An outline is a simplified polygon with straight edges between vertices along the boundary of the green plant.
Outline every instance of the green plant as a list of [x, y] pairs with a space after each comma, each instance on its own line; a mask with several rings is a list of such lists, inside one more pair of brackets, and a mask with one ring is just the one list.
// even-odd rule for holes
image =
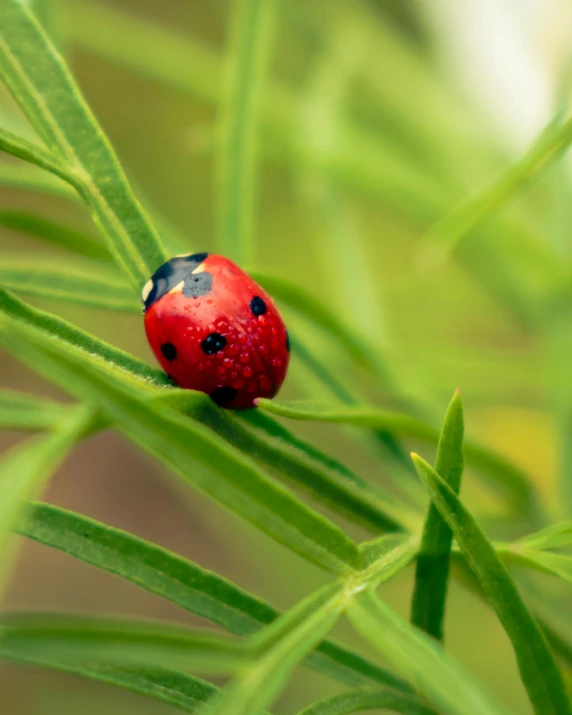
[[[295, 375], [313, 401], [264, 401], [247, 415], [224, 412], [203, 395], [173, 388], [160, 370], [14, 295], [20, 294], [112, 311], [137, 312], [140, 288], [173, 248], [185, 243], [154, 209], [142, 209], [115, 155], [49, 35], [52, 25], [47, 3], [37, 2], [43, 27], [23, 0], [4, 0], [0, 5], [0, 75], [40, 140], [32, 139], [13, 114], [11, 129], [0, 129], [0, 149], [28, 163], [1, 162], [0, 184], [86, 205], [104, 243], [84, 231], [30, 210], [0, 210], [0, 224], [64, 249], [57, 261], [7, 257], [0, 268], [0, 345], [76, 400], [68, 405], [7, 389], [0, 391], [0, 427], [40, 433], [7, 452], [0, 463], [0, 551], [3, 587], [9, 578], [14, 554], [12, 531], [122, 578], [221, 627], [217, 632], [140, 621], [60, 614], [4, 614], [0, 630], [0, 655], [7, 660], [59, 670], [127, 688], [183, 710], [211, 715], [253, 715], [272, 706], [300, 662], [352, 690], [308, 706], [302, 713], [332, 715], [376, 708], [409, 714], [492, 715], [510, 711], [442, 645], [447, 586], [453, 572], [494, 609], [510, 641], [533, 712], [544, 715], [572, 713], [563, 673], [572, 666], [572, 638], [554, 622], [567, 611], [555, 602], [548, 617], [525, 578], [518, 588], [509, 565], [572, 582], [571, 555], [551, 552], [572, 545], [571, 521], [550, 522], [531, 477], [509, 459], [465, 436], [461, 396], [455, 392], [441, 430], [435, 427], [435, 395], [412, 388], [376, 331], [371, 335], [368, 298], [376, 289], [365, 260], [347, 272], [347, 290], [365, 305], [362, 321], [290, 280], [252, 268], [254, 276], [281, 302], [294, 327]], [[443, 154], [460, 151], [476, 181], [496, 163], [496, 148], [471, 139], [456, 124], [472, 121], [430, 76], [414, 50], [384, 21], [375, 24], [362, 6], [336, 1], [324, 53], [300, 115], [315, 118], [314, 142], [296, 130], [296, 98], [282, 86], [270, 85], [262, 102], [278, 1], [239, 0], [228, 59], [229, 92], [216, 90], [222, 64], [211, 52], [116, 11], [90, 2], [74, 4], [76, 42], [220, 108], [220, 135], [213, 145], [221, 177], [219, 199], [220, 246], [236, 258], [253, 261], [253, 193], [259, 152], [298, 176], [323, 255], [340, 274], [360, 241], [349, 243], [353, 215], [345, 189], [372, 195], [419, 225], [439, 219], [463, 193], [463, 184]], [[196, 489], [323, 571], [328, 582], [284, 613], [218, 575], [139, 537], [36, 500], [48, 478], [79, 442], [106, 428], [115, 429]], [[421, 243], [421, 252], [454, 253], [517, 321], [554, 339], [559, 360], [564, 320], [544, 321], [551, 300], [568, 316], [568, 264], [528, 226], [532, 207], [520, 206], [501, 216], [493, 215], [525, 182], [563, 153], [572, 138], [567, 123], [549, 128], [525, 157], [486, 190], [436, 223]], [[405, 123], [404, 144], [416, 163], [343, 111], [350, 87], [376, 84], [359, 53], [373, 53], [381, 34], [407, 85], [426, 96], [427, 121], [422, 122], [397, 83], [376, 89], [377, 110], [397, 135]], [[357, 448], [387, 466], [388, 485], [377, 485], [273, 418], [344, 425]], [[500, 504], [493, 527], [511, 538], [491, 542], [459, 495], [464, 463]], [[375, 590], [416, 561], [411, 625], [378, 596]], [[327, 638], [342, 616], [384, 658], [387, 668]], [[438, 448], [434, 469], [416, 454], [409, 460], [405, 439]], [[562, 469], [563, 518], [571, 516], [569, 474]], [[373, 540], [353, 539], [337, 517], [368, 531]], [[187, 672], [231, 678], [222, 689]], [[566, 436], [569, 390], [558, 405]], [[350, 365], [357, 379], [341, 379], [339, 365]], [[420, 481], [432, 500], [427, 517]], [[329, 243], [322, 239], [341, 226], [347, 227]], [[534, 266], [534, 293], [526, 283]]]

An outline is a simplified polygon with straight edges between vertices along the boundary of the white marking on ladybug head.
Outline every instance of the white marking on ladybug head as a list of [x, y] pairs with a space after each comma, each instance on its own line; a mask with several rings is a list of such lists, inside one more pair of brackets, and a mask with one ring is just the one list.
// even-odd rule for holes
[[192, 276], [193, 275], [206, 271], [206, 268], [203, 260], [203, 262], [198, 265], [192, 272]]
[[143, 300], [144, 304], [153, 288], [153, 281], [151, 278], [145, 285], [143, 288], [142, 293], [142, 302]]
[[185, 280], [182, 280], [169, 291], [169, 293], [181, 293], [183, 290], [185, 284]]

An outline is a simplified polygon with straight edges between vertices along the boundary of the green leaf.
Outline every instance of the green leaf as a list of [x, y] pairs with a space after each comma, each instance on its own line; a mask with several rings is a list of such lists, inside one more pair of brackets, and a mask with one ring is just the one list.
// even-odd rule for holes
[[520, 566], [531, 567], [537, 570], [554, 576], [572, 585], [572, 556], [556, 554], [521, 546], [518, 543], [507, 547], [497, 548], [497, 554], [506, 565], [515, 564]]
[[146, 382], [160, 386], [171, 384], [164, 372], [97, 338], [61, 319], [47, 312], [34, 308], [0, 287], [0, 312], [28, 325], [41, 330], [63, 342], [81, 349], [90, 354], [96, 355], [128, 376], [142, 384]]
[[141, 622], [116, 618], [101, 618], [89, 615], [23, 612], [4, 615], [0, 621], [0, 655], [9, 654], [10, 658], [18, 659], [20, 654], [34, 653], [36, 657], [71, 662], [75, 659], [86, 662], [91, 660], [131, 666], [137, 665], [169, 667], [195, 668], [203, 672], [222, 673], [232, 672], [239, 665], [245, 663], [248, 657], [244, 644], [229, 637], [204, 630], [195, 630], [169, 624], [146, 621]]
[[494, 549], [458, 497], [436, 472], [420, 457], [414, 454], [413, 458], [419, 476], [427, 488], [432, 500], [453, 531], [457, 543], [488, 597], [511, 641], [516, 655], [523, 683], [526, 688], [535, 711], [539, 715], [564, 715], [572, 712], [560, 671], [538, 625], [526, 606], [510, 576], [496, 554]]
[[305, 599], [263, 631], [256, 639], [256, 645], [261, 651], [260, 656], [247, 665], [221, 694], [210, 702], [204, 709], [204, 715], [256, 715], [280, 693], [295, 666], [323, 639], [332, 628], [342, 613], [347, 597], [339, 583], [326, 587]]
[[52, 432], [20, 443], [4, 454], [0, 462], [0, 583], [4, 581], [8, 569], [11, 552], [7, 547], [11, 529], [25, 507], [27, 500], [39, 493], [47, 480], [80, 438], [93, 417], [93, 409], [82, 405], [69, 411]]
[[[279, 468], [281, 476], [321, 498], [329, 500], [330, 507], [360, 522], [366, 521], [373, 529], [394, 528], [396, 524], [416, 524], [417, 520], [408, 507], [378, 489], [374, 489], [340, 464], [326, 461], [327, 472], [319, 466], [276, 444], [269, 444], [267, 438], [260, 438], [250, 433], [226, 413], [216, 408], [203, 395], [186, 390], [169, 390], [158, 393], [155, 397], [158, 401], [182, 410], [205, 424], [238, 448], [274, 470]], [[131, 378], [141, 381], [150, 380], [158, 384], [168, 384], [168, 379], [163, 373], [51, 315], [33, 308], [0, 289], [0, 308], [6, 312], [67, 342], [128, 371]], [[297, 449], [302, 449], [299, 439], [295, 445]], [[265, 426], [273, 421], [267, 416]], [[319, 491], [327, 486], [327, 492]], [[316, 450], [311, 456], [316, 457]]]
[[[240, 589], [229, 581], [179, 556], [128, 533], [51, 505], [38, 503], [30, 505], [25, 518], [21, 518], [15, 528], [18, 533], [127, 580], [136, 585], [218, 625], [237, 635], [246, 636], [253, 634], [276, 619], [280, 613], [265, 602]], [[306, 660], [307, 665], [349, 685], [358, 686], [380, 684], [407, 690], [403, 682], [357, 655], [333, 643], [324, 642]]]
[[54, 428], [59, 424], [63, 422], [72, 408], [37, 396], [6, 389], [1, 389], [0, 394], [0, 429], [34, 431]]
[[219, 108], [218, 175], [219, 197], [219, 238], [220, 252], [243, 265], [251, 261], [254, 255], [253, 219], [255, 214], [255, 181], [262, 94], [270, 54], [276, 10], [275, 0], [239, 0], [234, 9], [235, 13], [226, 59], [226, 83]]
[[[0, 210], [0, 225], [29, 235], [66, 249], [80, 255], [90, 258], [105, 260], [109, 258], [109, 253], [103, 245], [86, 233], [81, 232], [61, 223], [57, 223], [26, 211], [9, 210]], [[132, 301], [133, 296], [131, 291]]]
[[116, 260], [123, 267], [136, 289], [140, 290], [150, 275], [166, 258], [158, 238], [133, 195], [122, 170], [107, 139], [101, 130], [60, 56], [39, 24], [21, 0], [4, 0], [0, 6], [0, 71], [5, 82], [31, 123], [50, 151], [73, 176], [76, 187], [88, 205], [97, 224], [101, 229]]
[[[278, 474], [280, 478], [307, 492], [334, 511], [359, 524], [377, 533], [381, 530], [401, 530], [406, 525], [416, 524], [418, 520], [410, 507], [380, 489], [369, 484], [363, 479], [340, 463], [328, 457], [282, 428], [268, 416], [252, 411], [248, 414], [235, 416], [216, 408], [210, 400], [205, 400], [202, 395], [184, 390], [171, 390], [157, 396], [161, 402], [177, 408], [198, 420], [225, 438], [228, 442]], [[247, 429], [244, 422], [256, 425], [262, 432]]]
[[[416, 439], [437, 447], [439, 439], [439, 431], [432, 426], [414, 417], [404, 414], [387, 412], [368, 407], [352, 407], [318, 406], [302, 402], [280, 403], [274, 401], [259, 399], [256, 405], [266, 411], [292, 419], [352, 425], [369, 429], [386, 430], [392, 434]], [[489, 481], [501, 488], [504, 494], [509, 494], [514, 503], [515, 509], [533, 509], [538, 500], [533, 491], [532, 480], [516, 466], [502, 456], [470, 440], [466, 440], [464, 446], [464, 456], [467, 464], [489, 476]]]
[[572, 545], [572, 520], [566, 520], [550, 526], [519, 539], [515, 544], [531, 549], [546, 550], [556, 549]]
[[406, 715], [432, 715], [433, 711], [424, 705], [415, 697], [386, 690], [384, 691], [366, 693], [362, 692], [350, 693], [330, 697], [320, 701], [304, 709], [297, 715], [348, 715], [352, 713], [370, 710], [388, 710]]
[[41, 644], [41, 653], [34, 647], [34, 643], [24, 637], [25, 643], [18, 643], [16, 630], [11, 635], [11, 642], [16, 645], [11, 649], [3, 647], [0, 640], [0, 657], [12, 662], [46, 668], [87, 678], [126, 689], [168, 704], [184, 712], [193, 713], [209, 698], [217, 692], [217, 688], [204, 680], [188, 674], [162, 668], [140, 667], [130, 668], [108, 663], [89, 660], [82, 662], [75, 658], [67, 660], [54, 651], [58, 647], [50, 649], [50, 643], [46, 637]]
[[559, 114], [543, 131], [526, 154], [514, 165], [482, 192], [462, 203], [434, 225], [421, 241], [422, 250], [436, 254], [440, 257], [453, 249], [463, 237], [506, 203], [519, 190], [536, 175], [564, 154], [572, 141], [572, 118], [561, 124]]
[[[41, 168], [46, 170], [77, 188], [78, 180], [73, 171], [68, 167], [66, 163], [58, 158], [58, 156], [31, 142], [27, 139], [17, 135], [5, 129], [0, 128], [0, 150], [8, 153], [18, 158], [36, 165]], [[2, 39], [0, 35], [0, 54], [3, 48]]]
[[378, 598], [372, 590], [366, 590], [356, 596], [348, 608], [348, 615], [355, 628], [391, 663], [401, 671], [420, 693], [444, 715], [500, 715], [505, 712], [480, 685], [432, 638], [410, 625]]
[[[412, 600], [411, 623], [439, 640], [443, 640], [443, 624], [449, 572], [449, 563], [453, 537], [451, 530], [433, 503], [431, 503], [426, 518], [421, 545], [417, 560], [414, 591]], [[459, 493], [463, 469], [463, 444], [464, 426], [463, 407], [458, 390], [450, 403], [445, 419], [439, 442], [436, 459], [436, 470], [455, 493]]]
[[70, 184], [57, 178], [55, 175], [47, 173], [36, 166], [27, 164], [0, 162], [0, 186], [7, 188], [37, 192], [58, 198], [79, 201], [80, 197]]
[[19, 293], [96, 308], [141, 314], [141, 308], [132, 292], [126, 284], [105, 266], [76, 261], [35, 260], [31, 265], [29, 259], [10, 258], [3, 260], [0, 266], [0, 282], [6, 287]]
[[357, 549], [354, 543], [335, 525], [311, 509], [265, 475], [250, 459], [217, 438], [205, 427], [182, 416], [173, 410], [146, 400], [140, 386], [130, 381], [116, 370], [74, 346], [55, 340], [40, 330], [31, 328], [22, 322], [4, 317], [0, 326], [0, 339], [7, 348], [15, 351], [35, 369], [61, 385], [64, 389], [83, 395], [91, 395], [113, 424], [130, 439], [157, 458], [186, 481], [206, 493], [274, 538], [323, 568], [342, 574], [348, 574], [357, 563]]

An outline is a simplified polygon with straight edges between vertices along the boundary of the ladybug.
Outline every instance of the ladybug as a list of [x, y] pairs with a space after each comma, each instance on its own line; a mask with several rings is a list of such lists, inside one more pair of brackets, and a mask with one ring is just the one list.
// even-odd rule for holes
[[207, 253], [196, 253], [174, 257], [160, 266], [144, 287], [142, 294], [145, 329], [149, 344], [159, 362], [171, 380], [180, 387], [205, 392], [221, 407], [236, 409], [254, 408], [254, 400], [260, 397], [271, 398], [276, 395], [285, 378], [289, 361], [289, 336], [283, 321], [271, 298], [256, 282], [227, 257]]

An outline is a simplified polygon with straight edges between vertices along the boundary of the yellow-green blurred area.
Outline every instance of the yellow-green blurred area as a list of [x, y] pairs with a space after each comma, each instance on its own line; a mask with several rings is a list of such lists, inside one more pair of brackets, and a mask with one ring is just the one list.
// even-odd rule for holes
[[[252, 269], [289, 279], [325, 303], [383, 356], [389, 382], [376, 381], [351, 360], [346, 349], [286, 308], [284, 314], [294, 337], [291, 371], [279, 399], [307, 398], [331, 404], [339, 401], [299, 357], [296, 334], [351, 393], [380, 407], [412, 410], [439, 421], [456, 386], [463, 392], [468, 434], [516, 461], [535, 481], [549, 520], [571, 517], [572, 433], [570, 172], [566, 157], [551, 161], [467, 231], [448, 243], [429, 230], [461, 202], [485, 190], [518, 162], [547, 124], [566, 120], [569, 96], [571, 7], [563, 0], [276, 0], [277, 21], [268, 40], [273, 62], [264, 91], [257, 166]], [[222, 0], [75, 0], [50, 2], [45, 19], [146, 208], [174, 229], [187, 251], [217, 251], [219, 104], [233, 3]], [[173, 477], [117, 435], [107, 431], [82, 444], [51, 481], [45, 499], [132, 532], [191, 558], [285, 609], [325, 580], [323, 574], [198, 494], [183, 490]], [[127, 583], [43, 546], [22, 542], [14, 577], [5, 599], [4, 609], [92, 611], [192, 623], [199, 620]], [[4, 715], [166, 714], [175, 710], [115, 688], [33, 668], [0, 666], [0, 712]], [[451, 651], [520, 715], [530, 712], [509, 642], [490, 608], [456, 581], [451, 582], [445, 640]], [[382, 462], [355, 433], [335, 426], [288, 422], [288, 426], [388, 489], [422, 494], [412, 475]], [[30, 297], [30, 301], [153, 363], [140, 315], [105, 312]], [[37, 211], [53, 220], [95, 234], [86, 211], [78, 203], [0, 187], [0, 210]], [[504, 507], [466, 472], [463, 497], [494, 538], [520, 537], [529, 526], [495, 523]], [[285, 715], [342, 688], [319, 674], [300, 668], [272, 713]], [[39, 256], [60, 259], [66, 250], [0, 226], [1, 256], [33, 261]], [[0, 357], [1, 386], [65, 398], [4, 352]], [[380, 591], [402, 615], [408, 616], [413, 572], [411, 567]], [[2, 89], [0, 115], [2, 125], [21, 132], [23, 119]], [[548, 577], [534, 577], [549, 597], [570, 606], [569, 592]], [[336, 633], [349, 645], [360, 643], [344, 622]], [[20, 434], [0, 434], [3, 449], [19, 440]], [[361, 540], [372, 536], [344, 523], [349, 533]], [[433, 451], [408, 442], [431, 461]]]

